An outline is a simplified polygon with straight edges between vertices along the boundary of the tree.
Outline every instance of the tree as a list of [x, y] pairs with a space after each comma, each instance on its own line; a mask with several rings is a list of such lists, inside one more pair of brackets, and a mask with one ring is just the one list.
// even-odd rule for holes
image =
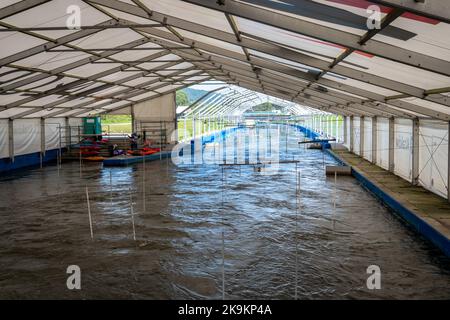
[[177, 106], [185, 106], [189, 105], [187, 94], [183, 91], [180, 90], [176, 92], [176, 102]]
[[272, 102], [265, 102], [256, 106], [253, 106], [252, 110], [256, 112], [268, 112], [273, 111], [274, 107], [271, 103]]

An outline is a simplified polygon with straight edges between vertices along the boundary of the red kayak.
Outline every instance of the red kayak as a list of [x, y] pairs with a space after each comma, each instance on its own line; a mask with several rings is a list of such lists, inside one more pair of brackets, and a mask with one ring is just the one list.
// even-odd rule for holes
[[155, 153], [160, 152], [160, 148], [143, 148], [140, 150], [129, 150], [126, 152], [130, 155], [139, 156], [150, 155]]

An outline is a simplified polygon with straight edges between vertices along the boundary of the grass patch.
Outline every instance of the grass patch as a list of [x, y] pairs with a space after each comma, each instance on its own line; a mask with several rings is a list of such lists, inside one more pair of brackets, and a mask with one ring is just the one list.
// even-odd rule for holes
[[108, 124], [102, 123], [102, 130], [103, 132], [118, 133], [126, 133], [131, 134], [132, 128], [132, 127], [131, 123], [112, 123]]

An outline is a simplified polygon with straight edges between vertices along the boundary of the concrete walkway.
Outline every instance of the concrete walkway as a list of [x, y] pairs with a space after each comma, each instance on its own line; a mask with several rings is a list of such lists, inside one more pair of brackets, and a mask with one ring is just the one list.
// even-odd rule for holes
[[[350, 166], [355, 172], [354, 176], [360, 175], [375, 186], [374, 192], [385, 202], [389, 202], [380, 194], [376, 188], [390, 197], [412, 214], [421, 220], [414, 219], [417, 223], [400, 214], [404, 218], [409, 222], [422, 234], [436, 244], [449, 256], [450, 250], [450, 203], [445, 199], [427, 190], [420, 186], [416, 186], [384, 169], [377, 166], [357, 155], [345, 150], [333, 150], [329, 152], [338, 159]], [[440, 244], [436, 243], [436, 239], [433, 239], [433, 235], [428, 234], [420, 220], [424, 222], [441, 235]], [[398, 210], [388, 203], [385, 203], [397, 212]]]

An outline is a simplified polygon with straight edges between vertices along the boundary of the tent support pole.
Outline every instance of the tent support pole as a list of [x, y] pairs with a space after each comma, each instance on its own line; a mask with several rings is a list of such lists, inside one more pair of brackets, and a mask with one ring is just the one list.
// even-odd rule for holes
[[14, 158], [15, 154], [14, 149], [14, 123], [13, 125], [14, 120], [13, 119], [9, 119], [8, 124], [8, 128], [9, 146], [9, 157], [11, 162], [14, 163]]
[[44, 167], [43, 166], [43, 159], [45, 156], [46, 147], [45, 142], [46, 142], [45, 139], [46, 134], [45, 129], [45, 118], [41, 118], [40, 121], [41, 144], [40, 149], [41, 149], [40, 156], [40, 168]]
[[377, 162], [377, 126], [378, 120], [377, 116], [374, 116], [372, 119], [372, 142], [371, 159], [373, 164], [376, 164]]
[[354, 118], [352, 114], [350, 117], [350, 152], [354, 152], [354, 122], [353, 124]]
[[419, 133], [420, 135], [419, 126], [419, 120], [420, 119], [417, 118], [413, 119], [413, 126], [412, 145], [413, 143], [412, 150], [412, 177], [411, 177], [413, 186], [418, 184], [419, 176]]
[[389, 152], [388, 165], [389, 171], [393, 173], [394, 171], [394, 144], [395, 136], [394, 138], [395, 131], [394, 129], [395, 125], [395, 121], [393, 117], [392, 117], [390, 118], [389, 119], [389, 146], [388, 144]]
[[360, 146], [359, 144], [360, 150], [360, 155], [363, 159], [364, 157], [364, 148], [365, 148], [364, 144], [365, 136], [364, 138], [365, 132], [364, 124], [365, 120], [365, 118], [366, 117], [362, 116], [360, 118]]

